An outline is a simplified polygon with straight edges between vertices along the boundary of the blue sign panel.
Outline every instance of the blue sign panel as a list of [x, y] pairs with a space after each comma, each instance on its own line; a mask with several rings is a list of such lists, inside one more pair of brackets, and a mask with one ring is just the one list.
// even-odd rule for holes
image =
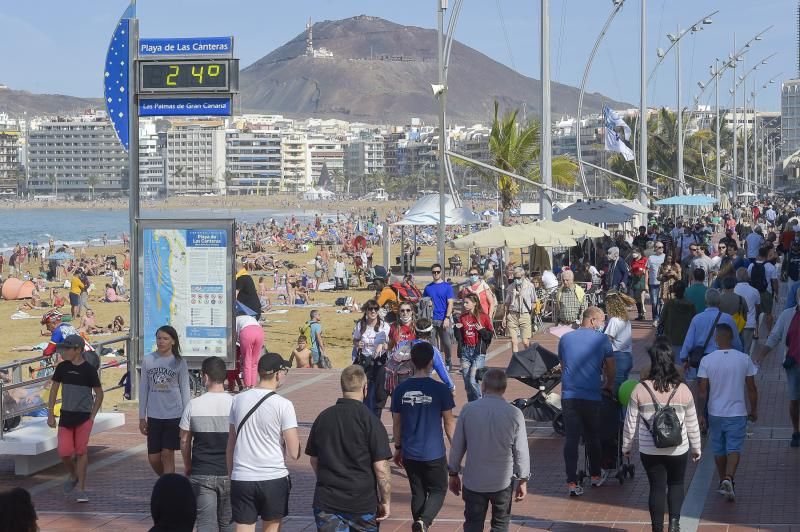
[[201, 37], [179, 38], [139, 39], [138, 51], [139, 57], [180, 56], [190, 55], [219, 56], [232, 57], [233, 49], [233, 37]]
[[186, 98], [165, 98], [139, 99], [139, 116], [230, 116], [232, 112], [231, 97], [188, 97]]
[[132, 3], [123, 14], [112, 36], [107, 53], [104, 71], [104, 96], [107, 112], [119, 140], [126, 152], [129, 147], [129, 120], [130, 116], [129, 93], [130, 30], [130, 19], [135, 17], [135, 8]]

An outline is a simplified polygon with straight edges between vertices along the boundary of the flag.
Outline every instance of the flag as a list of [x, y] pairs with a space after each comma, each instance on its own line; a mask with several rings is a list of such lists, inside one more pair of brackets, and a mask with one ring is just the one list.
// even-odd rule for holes
[[[617, 113], [612, 110], [607, 106], [604, 106], [603, 111], [605, 130], [605, 150], [620, 153], [624, 157], [626, 161], [630, 161], [634, 159], [634, 154], [627, 142], [631, 134], [631, 130], [625, 121], [621, 119]], [[615, 128], [622, 127], [624, 137], [620, 135]]]

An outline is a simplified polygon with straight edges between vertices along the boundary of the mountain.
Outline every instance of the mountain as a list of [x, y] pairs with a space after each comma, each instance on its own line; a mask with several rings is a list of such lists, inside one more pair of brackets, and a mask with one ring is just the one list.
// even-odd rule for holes
[[102, 99], [84, 98], [55, 94], [36, 94], [25, 91], [14, 90], [6, 88], [0, 88], [0, 112], [5, 112], [13, 116], [20, 116], [26, 111], [30, 117], [41, 115], [69, 114], [76, 112], [81, 112], [87, 109], [103, 109]]
[[[302, 33], [240, 72], [242, 111], [282, 114], [293, 117], [309, 117], [334, 118], [378, 124], [390, 123], [405, 124], [413, 116], [434, 122], [439, 110], [430, 86], [439, 79], [436, 52], [437, 30], [400, 25], [380, 18], [362, 15], [348, 19], [315, 23], [312, 28], [314, 50], [323, 48], [333, 53], [332, 57], [311, 57], [306, 54], [307, 32]], [[474, 49], [455, 41], [451, 53], [447, 100], [448, 121], [466, 123], [491, 121], [494, 101], [498, 100], [503, 108], [522, 108], [524, 103], [529, 114], [540, 114], [541, 81], [524, 76]], [[576, 115], [579, 89], [554, 82], [551, 89], [553, 115]], [[604, 102], [613, 107], [631, 107], [596, 93], [585, 93], [584, 113], [601, 111]]]

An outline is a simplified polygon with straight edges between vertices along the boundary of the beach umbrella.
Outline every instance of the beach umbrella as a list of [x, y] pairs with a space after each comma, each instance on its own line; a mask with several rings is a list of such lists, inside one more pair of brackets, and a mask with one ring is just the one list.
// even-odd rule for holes
[[694, 195], [683, 195], [675, 196], [656, 201], [655, 204], [661, 206], [670, 205], [693, 206], [706, 206], [716, 204], [716, 198], [706, 195], [696, 194]]
[[75, 258], [74, 255], [64, 252], [57, 252], [48, 256], [48, 259], [51, 260], [61, 261], [62, 260], [72, 260]]
[[546, 220], [538, 220], [535, 225], [551, 231], [570, 236], [581, 238], [598, 238], [611, 235], [608, 231], [599, 227], [570, 218], [558, 222]]
[[499, 225], [469, 235], [450, 242], [450, 246], [455, 249], [468, 249], [472, 247], [496, 247], [525, 248], [536, 245], [543, 247], [571, 247], [577, 245], [575, 240], [571, 237], [549, 231], [532, 224], [519, 224], [512, 226], [505, 226]]

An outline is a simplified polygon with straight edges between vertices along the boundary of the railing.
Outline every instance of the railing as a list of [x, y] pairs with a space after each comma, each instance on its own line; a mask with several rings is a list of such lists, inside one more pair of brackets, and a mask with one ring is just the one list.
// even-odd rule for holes
[[[26, 381], [22, 379], [22, 367], [43, 362], [47, 363], [36, 368], [36, 372], [47, 371], [53, 368], [53, 356], [42, 356], [18, 360], [0, 367], [0, 371], [10, 372], [12, 377], [12, 383], [8, 384], [0, 380], [0, 425], [4, 425], [5, 420], [24, 415], [47, 407], [48, 398], [42, 397], [52, 378], [51, 373]], [[100, 351], [106, 346], [124, 342], [125, 348], [123, 357], [127, 359], [127, 355], [130, 351], [130, 334], [93, 343], [98, 355], [102, 357]], [[102, 380], [102, 370], [110, 368], [118, 367], [127, 362], [121, 362], [117, 360], [103, 364], [101, 359], [101, 363], [98, 369], [98, 375]], [[120, 383], [102, 389], [106, 392], [122, 387]], [[0, 429], [0, 440], [3, 439], [3, 433]]]

